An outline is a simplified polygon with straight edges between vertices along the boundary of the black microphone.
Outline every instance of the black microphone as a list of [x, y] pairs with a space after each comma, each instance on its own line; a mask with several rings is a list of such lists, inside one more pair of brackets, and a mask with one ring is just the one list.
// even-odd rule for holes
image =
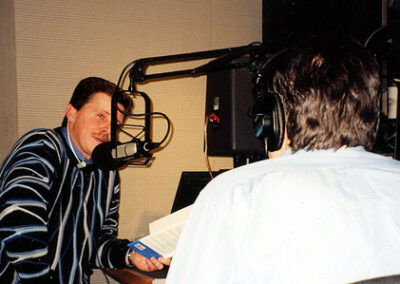
[[150, 156], [149, 151], [155, 147], [147, 147], [151, 143], [146, 144], [140, 140], [136, 140], [125, 143], [119, 143], [116, 145], [111, 142], [107, 142], [100, 144], [94, 148], [91, 156], [94, 166], [95, 166], [103, 170], [113, 170], [118, 168], [122, 166], [131, 160]]

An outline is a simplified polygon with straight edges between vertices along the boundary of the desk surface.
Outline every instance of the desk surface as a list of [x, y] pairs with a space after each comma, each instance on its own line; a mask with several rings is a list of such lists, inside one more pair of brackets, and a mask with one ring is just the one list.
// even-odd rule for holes
[[115, 280], [124, 284], [152, 284], [154, 279], [165, 279], [168, 271], [168, 267], [167, 267], [162, 270], [152, 272], [148, 273], [149, 272], [143, 272], [136, 269], [131, 269], [127, 268], [125, 269], [111, 270], [107, 270], [107, 274], [111, 276]]

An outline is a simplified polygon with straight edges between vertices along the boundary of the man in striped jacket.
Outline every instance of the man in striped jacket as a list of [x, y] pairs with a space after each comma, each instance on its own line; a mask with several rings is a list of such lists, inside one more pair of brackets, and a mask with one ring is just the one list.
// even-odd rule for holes
[[[91, 166], [91, 153], [96, 146], [110, 139], [110, 122], [111, 98], [116, 86], [112, 83], [101, 78], [91, 77], [82, 80], [75, 89], [67, 109], [62, 127], [54, 129], [35, 129], [22, 136], [14, 146], [0, 169], [0, 283], [61, 283], [88, 283], [92, 268], [122, 268], [134, 265], [141, 270], [150, 271], [160, 269], [170, 261], [162, 258], [150, 260], [138, 254], [132, 253], [127, 246], [129, 240], [118, 239], [117, 234], [120, 185], [117, 170], [104, 171]], [[120, 109], [130, 111], [132, 104], [130, 97], [121, 93], [117, 100]], [[125, 116], [121, 113], [117, 113], [117, 122], [121, 124]]]

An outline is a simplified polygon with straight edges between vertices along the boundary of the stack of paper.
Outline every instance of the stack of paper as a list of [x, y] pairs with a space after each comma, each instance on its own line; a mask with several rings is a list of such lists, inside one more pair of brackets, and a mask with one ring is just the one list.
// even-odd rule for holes
[[147, 236], [130, 243], [128, 246], [139, 253], [148, 258], [155, 256], [157, 258], [161, 256], [168, 258], [172, 257], [179, 238], [184, 225], [192, 207], [192, 205], [184, 208], [169, 215], [163, 217], [149, 224], [149, 231], [151, 233]]

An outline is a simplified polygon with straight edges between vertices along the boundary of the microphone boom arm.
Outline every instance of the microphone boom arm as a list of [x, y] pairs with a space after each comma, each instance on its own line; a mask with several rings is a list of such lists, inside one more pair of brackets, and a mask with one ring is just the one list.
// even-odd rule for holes
[[[132, 93], [136, 92], [140, 94], [145, 99], [145, 114], [151, 114], [151, 99], [143, 92], [137, 92], [136, 88], [136, 82], [142, 82], [154, 79], [178, 77], [186, 76], [187, 77], [193, 77], [207, 74], [210, 72], [219, 70], [225, 68], [232, 68], [238, 66], [231, 62], [247, 54], [251, 55], [248, 63], [250, 68], [257, 65], [257, 60], [263, 57], [265, 53], [261, 43], [255, 43], [244, 46], [234, 47], [196, 52], [145, 58], [139, 59], [134, 61], [124, 68], [120, 78], [122, 78], [125, 71], [131, 65], [129, 72], [130, 83], [128, 91]], [[145, 74], [146, 70], [149, 65], [174, 63], [204, 59], [215, 58], [207, 63], [195, 68], [149, 74]], [[119, 81], [112, 97], [111, 114], [111, 130], [110, 132], [111, 144], [117, 146], [116, 136], [117, 126], [117, 96], [121, 89]], [[151, 137], [151, 119], [150, 115], [145, 115], [144, 142], [148, 144], [152, 144]]]
[[[214, 71], [219, 68], [223, 67], [225, 63], [227, 63], [248, 53], [261, 50], [261, 45], [250, 45], [220, 49], [171, 55], [138, 59], [132, 67], [129, 75], [131, 79], [131, 86], [133, 82], [142, 82], [153, 79], [170, 77], [185, 76], [196, 76], [203, 75], [209, 72]], [[146, 69], [150, 65], [181, 62], [186, 61], [190, 61], [202, 59], [214, 58], [218, 56], [218, 58], [196, 68], [172, 71], [159, 73], [145, 74]]]

